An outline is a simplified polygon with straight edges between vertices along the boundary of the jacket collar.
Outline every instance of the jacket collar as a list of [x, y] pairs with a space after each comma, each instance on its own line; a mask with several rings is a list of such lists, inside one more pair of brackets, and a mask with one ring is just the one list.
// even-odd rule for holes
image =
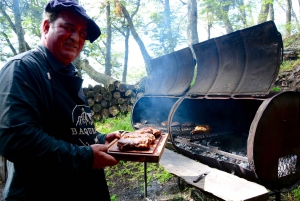
[[77, 70], [72, 63], [71, 63], [66, 66], [62, 65], [53, 55], [44, 45], [40, 44], [37, 48], [42, 51], [45, 56], [45, 57], [51, 66], [54, 71], [67, 74], [73, 75], [77, 75]]

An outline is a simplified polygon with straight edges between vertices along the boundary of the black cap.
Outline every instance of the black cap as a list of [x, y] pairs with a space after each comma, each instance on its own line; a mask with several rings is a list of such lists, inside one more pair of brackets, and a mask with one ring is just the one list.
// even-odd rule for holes
[[87, 33], [87, 38], [85, 38], [91, 42], [91, 43], [97, 39], [101, 34], [100, 28], [98, 26], [95, 22], [95, 21], [90, 18], [87, 14], [85, 9], [76, 2], [72, 0], [52, 0], [46, 4], [45, 9], [46, 12], [53, 12], [61, 10], [71, 10], [73, 11], [80, 16], [87, 20], [88, 24]]

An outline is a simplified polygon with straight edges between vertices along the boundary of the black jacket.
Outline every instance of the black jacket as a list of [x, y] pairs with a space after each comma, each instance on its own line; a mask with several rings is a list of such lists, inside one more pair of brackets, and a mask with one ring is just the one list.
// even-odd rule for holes
[[89, 145], [97, 143], [104, 143], [105, 135], [98, 133], [95, 129], [89, 106], [82, 90], [82, 79], [76, 76], [75, 67], [71, 64], [66, 67], [62, 66], [44, 46], [38, 46], [37, 48], [14, 57], [0, 70], [0, 154], [8, 160], [8, 177], [4, 191], [4, 200], [86, 200], [110, 200], [103, 170], [92, 170], [93, 152]]

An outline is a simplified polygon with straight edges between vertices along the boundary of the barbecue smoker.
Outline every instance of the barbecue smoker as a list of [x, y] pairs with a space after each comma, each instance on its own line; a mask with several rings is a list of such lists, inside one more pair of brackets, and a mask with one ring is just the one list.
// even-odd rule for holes
[[[283, 192], [291, 190], [299, 184], [300, 172], [300, 94], [292, 91], [277, 93], [271, 93], [272, 86], [277, 76], [282, 59], [283, 46], [281, 36], [272, 20], [271, 21], [193, 45], [193, 49], [196, 56], [195, 60], [189, 47], [152, 60], [153, 72], [153, 78], [148, 90], [134, 105], [132, 113], [132, 126], [137, 129], [142, 127], [151, 126], [169, 133], [169, 140], [178, 152], [202, 163], [260, 184], [275, 192]], [[208, 125], [211, 132], [192, 133], [196, 125]], [[195, 66], [197, 71], [193, 82]]]

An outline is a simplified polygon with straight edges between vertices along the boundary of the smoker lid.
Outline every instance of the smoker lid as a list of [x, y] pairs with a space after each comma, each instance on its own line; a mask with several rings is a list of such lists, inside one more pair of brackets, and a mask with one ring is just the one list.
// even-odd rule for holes
[[190, 48], [185, 48], [180, 50], [151, 60], [152, 72], [152, 78], [148, 88], [143, 95], [153, 95], [174, 96], [178, 96], [182, 95], [189, 89], [191, 82], [193, 78], [195, 63], [192, 53]]
[[265, 95], [269, 93], [273, 83], [276, 79], [282, 59], [283, 44], [281, 36], [272, 20], [264, 23], [228, 34], [223, 36], [211, 39], [204, 42], [193, 45], [197, 61], [197, 74], [196, 81], [192, 88], [187, 93], [187, 95], [214, 96], [242, 96]]

